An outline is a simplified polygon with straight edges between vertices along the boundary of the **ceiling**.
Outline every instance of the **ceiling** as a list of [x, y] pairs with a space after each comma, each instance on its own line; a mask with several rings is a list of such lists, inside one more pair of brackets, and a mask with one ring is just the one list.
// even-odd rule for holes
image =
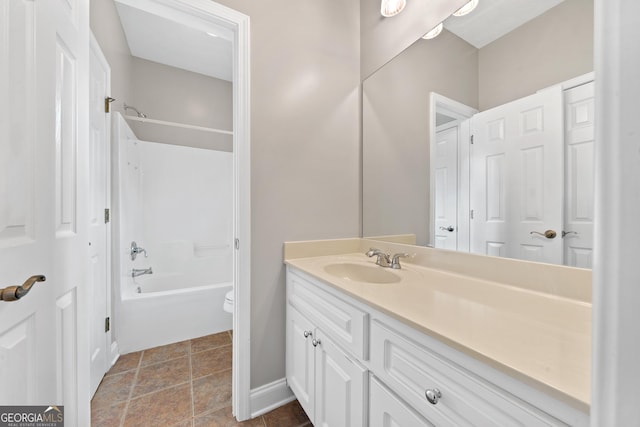
[[[116, 6], [132, 56], [228, 81], [232, 81], [232, 45], [233, 35], [230, 30], [222, 27], [210, 27], [205, 30], [197, 29], [126, 4], [122, 1], [115, 0]], [[450, 17], [444, 22], [445, 28], [463, 39], [477, 48], [481, 48], [564, 1], [562, 0], [480, 0], [477, 8], [471, 13], [462, 17]]]
[[462, 17], [449, 17], [444, 24], [445, 28], [479, 49], [508, 33], [532, 19], [563, 2], [563, 0], [479, 0], [477, 8], [469, 14]]
[[194, 28], [166, 18], [125, 4], [116, 0], [116, 6], [129, 47], [132, 56], [228, 81], [232, 81], [232, 47], [233, 33], [228, 29], [211, 25], [205, 30]]

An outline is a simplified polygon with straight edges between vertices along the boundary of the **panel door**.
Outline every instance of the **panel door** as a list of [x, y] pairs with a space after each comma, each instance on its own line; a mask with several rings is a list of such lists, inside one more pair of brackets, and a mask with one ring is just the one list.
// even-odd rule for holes
[[315, 383], [314, 348], [311, 343], [314, 338], [314, 330], [313, 324], [289, 304], [287, 305], [286, 342], [286, 373], [287, 383], [297, 398], [309, 418], [314, 420], [315, 402]]
[[84, 201], [86, 174], [78, 159], [84, 159], [87, 134], [88, 18], [89, 2], [85, 0], [6, 0], [0, 3], [0, 147], [0, 288], [21, 284], [27, 277], [38, 274], [46, 275], [46, 282], [36, 284], [26, 296], [14, 302], [0, 302], [0, 404], [65, 405], [65, 426], [89, 425], [89, 389], [86, 375], [76, 375], [88, 367], [88, 344], [83, 326], [86, 316], [79, 302], [85, 301], [86, 265], [86, 214], [79, 208]]
[[347, 355], [319, 330], [316, 330], [316, 338], [317, 342], [315, 358], [316, 374], [316, 411], [313, 420], [315, 426], [332, 427], [348, 426], [353, 427], [364, 427], [366, 423], [366, 415], [367, 411], [366, 398], [367, 370], [356, 361]]
[[96, 40], [92, 38], [90, 54], [90, 96], [89, 183], [89, 279], [91, 309], [90, 334], [91, 373], [90, 378], [91, 395], [94, 394], [104, 375], [110, 367], [110, 333], [105, 322], [110, 310], [110, 279], [109, 268], [110, 264], [109, 247], [110, 222], [105, 215], [105, 209], [110, 206], [109, 189], [109, 166], [110, 150], [109, 143], [110, 117], [105, 111], [105, 97], [109, 95], [110, 77], [109, 66], [100, 49]]
[[[479, 113], [473, 117], [473, 128], [474, 142], [471, 149], [471, 207], [473, 214], [471, 221], [471, 252], [557, 264], [562, 263], [563, 253], [561, 233], [563, 213], [564, 163], [562, 93], [560, 87], [554, 87], [498, 107]], [[547, 229], [557, 232], [557, 237], [549, 238], [542, 235]]]
[[563, 237], [564, 247], [564, 263], [569, 266], [587, 268], [592, 268], [593, 239], [594, 185], [594, 83], [592, 82], [565, 91], [565, 148], [566, 152], [565, 213], [565, 220], [563, 229], [567, 234]]
[[436, 131], [435, 160], [434, 164], [435, 214], [434, 247], [444, 249], [457, 250], [457, 225], [458, 175], [458, 142], [459, 130], [457, 125]]

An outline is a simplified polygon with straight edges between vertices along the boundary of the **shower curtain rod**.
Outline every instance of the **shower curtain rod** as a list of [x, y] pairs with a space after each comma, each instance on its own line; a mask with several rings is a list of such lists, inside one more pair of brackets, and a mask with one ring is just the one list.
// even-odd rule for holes
[[219, 129], [204, 127], [173, 122], [140, 117], [129, 115], [125, 115], [124, 118], [144, 123], [149, 123], [162, 125], [189, 129], [202, 131], [229, 135], [233, 135], [232, 131], [223, 130]]

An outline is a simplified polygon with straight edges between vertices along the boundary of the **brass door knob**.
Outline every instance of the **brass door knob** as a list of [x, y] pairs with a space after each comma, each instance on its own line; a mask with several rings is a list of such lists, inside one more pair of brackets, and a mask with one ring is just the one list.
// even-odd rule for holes
[[8, 302], [15, 301], [19, 299], [28, 294], [32, 286], [37, 282], [44, 282], [47, 278], [43, 275], [34, 275], [29, 278], [20, 286], [10, 286], [0, 290], [0, 301], [4, 301]]
[[531, 231], [530, 234], [536, 234], [544, 237], [548, 239], [554, 239], [557, 235], [556, 231], [552, 230], [547, 230], [543, 233], [535, 231]]

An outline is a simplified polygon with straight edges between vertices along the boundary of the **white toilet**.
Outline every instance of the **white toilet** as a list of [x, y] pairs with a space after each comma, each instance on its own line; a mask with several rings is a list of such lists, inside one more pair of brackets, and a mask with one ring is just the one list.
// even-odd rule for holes
[[225, 294], [225, 300], [223, 306], [223, 310], [229, 313], [233, 313], [234, 309], [234, 290], [232, 289]]

